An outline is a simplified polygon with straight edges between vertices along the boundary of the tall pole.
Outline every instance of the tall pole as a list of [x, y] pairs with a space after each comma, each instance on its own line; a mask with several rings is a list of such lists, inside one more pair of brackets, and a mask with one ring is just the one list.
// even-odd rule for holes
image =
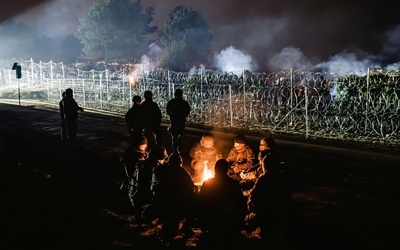
[[20, 95], [20, 79], [17, 79], [18, 85], [18, 94], [19, 106], [21, 106], [21, 105], [20, 98], [21, 100]]

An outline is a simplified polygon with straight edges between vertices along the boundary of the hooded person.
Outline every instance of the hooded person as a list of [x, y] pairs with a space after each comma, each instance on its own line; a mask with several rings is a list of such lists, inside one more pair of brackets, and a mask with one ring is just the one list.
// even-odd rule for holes
[[148, 142], [146, 136], [138, 136], [133, 138], [131, 144], [124, 151], [122, 155], [121, 160], [124, 165], [125, 171], [128, 181], [128, 195], [132, 204], [135, 209], [136, 206], [134, 197], [136, 192], [139, 185], [139, 172], [141, 168], [143, 168], [150, 154], [147, 151], [147, 144]]
[[226, 159], [230, 167], [229, 171], [229, 175], [237, 181], [241, 181], [240, 173], [243, 171], [246, 171], [252, 168], [255, 162], [256, 157], [254, 152], [252, 148], [247, 143], [247, 139], [243, 134], [239, 134], [234, 137], [234, 144], [228, 155]]
[[216, 146], [215, 148], [214, 138], [212, 135], [207, 133], [202, 136], [200, 142], [196, 146], [192, 148], [190, 152], [191, 162], [191, 167], [194, 172], [193, 178], [195, 183], [199, 183], [208, 177], [208, 178], [214, 176], [214, 170], [215, 164], [218, 160], [223, 158], [220, 150]]

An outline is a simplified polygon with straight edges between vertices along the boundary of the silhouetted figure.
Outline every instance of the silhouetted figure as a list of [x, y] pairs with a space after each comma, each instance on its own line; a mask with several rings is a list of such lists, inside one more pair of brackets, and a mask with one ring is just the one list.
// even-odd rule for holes
[[230, 151], [226, 159], [230, 167], [228, 173], [230, 177], [238, 181], [241, 181], [240, 173], [247, 170], [252, 168], [255, 163], [255, 154], [252, 148], [247, 144], [247, 140], [245, 136], [239, 133], [234, 139], [234, 143], [233, 147]]
[[157, 143], [149, 153], [149, 156], [145, 163], [138, 166], [138, 170], [137, 183], [138, 181], [137, 189], [135, 193], [133, 198], [136, 209], [135, 210], [136, 212], [135, 217], [137, 222], [149, 222], [142, 214], [144, 210], [146, 205], [152, 204], [153, 200], [153, 196], [151, 188], [153, 169], [164, 164], [168, 155], [166, 149], [162, 146]]
[[174, 151], [178, 151], [181, 146], [181, 140], [185, 130], [185, 125], [186, 119], [190, 113], [190, 106], [187, 101], [183, 99], [183, 91], [177, 88], [174, 94], [175, 98], [172, 99], [167, 103], [166, 110], [170, 118], [171, 128], [170, 126], [172, 137], [172, 146]]
[[139, 196], [137, 194], [139, 186], [139, 174], [140, 170], [144, 168], [149, 155], [147, 151], [147, 140], [145, 136], [144, 136], [134, 138], [128, 148], [124, 150], [121, 161], [124, 165], [126, 175], [128, 182], [128, 195], [132, 205], [134, 209], [135, 220], [139, 220], [140, 223], [141, 216], [140, 216], [142, 203], [138, 198]]
[[203, 182], [199, 195], [199, 222], [202, 228], [204, 235], [203, 243], [210, 247], [209, 244], [215, 247], [230, 246], [235, 246], [241, 235], [241, 231], [243, 228], [243, 223], [246, 212], [246, 200], [242, 193], [239, 183], [231, 178], [227, 175], [229, 167], [228, 162], [224, 159], [219, 159], [215, 165], [215, 177], [209, 179]]
[[62, 94], [62, 98], [59, 103], [60, 116], [61, 124], [61, 137], [63, 140], [67, 140], [68, 139], [67, 128], [67, 124], [65, 116], [64, 107], [64, 106], [63, 102], [66, 96], [66, 92], [64, 91]]
[[71, 140], [75, 140], [77, 135], [78, 127], [77, 121], [78, 119], [78, 111], [79, 111], [83, 112], [83, 108], [79, 106], [73, 97], [73, 89], [69, 88], [65, 91], [66, 95], [65, 97], [62, 101], [65, 120], [66, 122], [68, 139]]
[[139, 119], [140, 111], [141, 97], [137, 95], [132, 98], [133, 106], [129, 109], [125, 115], [125, 120], [127, 124], [128, 130], [132, 138], [136, 135], [134, 134], [141, 134], [142, 132], [143, 131], [138, 131], [137, 124]]
[[272, 154], [276, 154], [277, 148], [275, 140], [271, 137], [265, 137], [260, 140], [258, 156], [257, 155], [258, 164], [256, 164], [250, 169], [246, 171], [241, 171], [240, 176], [242, 179], [242, 187], [244, 195], [248, 197], [250, 189], [254, 186], [256, 181], [260, 176], [266, 172], [266, 165], [264, 168], [265, 157], [272, 157]]
[[285, 167], [284, 162], [281, 162], [279, 156], [276, 154], [272, 154], [268, 157], [264, 158], [264, 165], [266, 168], [266, 172], [258, 178], [254, 186], [251, 190], [248, 199], [248, 209], [251, 213], [246, 216], [246, 220], [250, 227], [251, 228], [260, 227], [260, 236], [265, 242], [266, 249], [286, 249], [286, 239], [288, 223], [291, 218], [292, 206], [292, 192], [290, 182]]
[[[145, 172], [146, 176], [146, 180], [149, 176], [149, 186], [148, 186], [150, 194], [150, 199], [148, 203], [141, 208], [143, 208], [142, 217], [145, 222], [149, 222], [154, 220], [158, 218], [158, 204], [155, 202], [152, 190], [153, 176], [154, 169], [157, 169], [163, 167], [163, 165], [167, 163], [168, 156], [167, 151], [162, 145], [156, 144], [151, 151], [148, 159], [146, 162], [146, 170]], [[148, 172], [151, 170], [151, 173]]]
[[191, 149], [190, 153], [190, 157], [192, 158], [191, 162], [191, 166], [194, 171], [194, 175], [193, 178], [195, 183], [203, 181], [203, 177], [214, 177], [214, 168], [215, 164], [219, 159], [223, 158], [220, 150], [214, 146], [214, 137], [210, 134], [204, 134], [199, 142], [196, 146]]
[[153, 95], [151, 91], [145, 91], [144, 96], [145, 100], [140, 104], [139, 120], [137, 124], [138, 125], [138, 129], [144, 133], [148, 140], [148, 145], [150, 149], [157, 143], [161, 143], [160, 128], [162, 120], [162, 114], [160, 109], [157, 103], [153, 101]]
[[[197, 195], [197, 188], [193, 182], [190, 175], [182, 166], [182, 157], [176, 152], [170, 155], [168, 159], [168, 163], [154, 169], [151, 190], [152, 188], [154, 201], [157, 204], [159, 213], [158, 215], [159, 221], [162, 225], [159, 235], [160, 238], [164, 244], [169, 245], [176, 235], [177, 235], [181, 232], [188, 234], [194, 233], [191, 230], [191, 224], [194, 218], [194, 214]], [[180, 221], [186, 219], [183, 229], [179, 230]]]

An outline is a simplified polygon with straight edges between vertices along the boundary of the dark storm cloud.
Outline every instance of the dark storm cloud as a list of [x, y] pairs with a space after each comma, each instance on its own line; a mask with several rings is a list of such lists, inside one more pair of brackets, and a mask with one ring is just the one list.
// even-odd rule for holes
[[[294, 60], [298, 58], [302, 65], [314, 65], [327, 62], [341, 55], [351, 54], [343, 57], [363, 61], [366, 57], [368, 62], [374, 59], [377, 63], [392, 64], [400, 61], [400, 56], [398, 43], [400, 19], [394, 0], [382, 0], [378, 2], [351, 0], [320, 1], [314, 0], [276, 0], [272, 1], [248, 0], [141, 0], [144, 7], [155, 6], [154, 24], [161, 28], [167, 20], [169, 14], [175, 6], [182, 5], [193, 9], [201, 13], [209, 25], [214, 39], [213, 49], [216, 54], [228, 48], [234, 48], [252, 57], [261, 69], [268, 68], [279, 68], [291, 66], [288, 60]], [[34, 9], [30, 15], [18, 18], [35, 20], [43, 25], [49, 34], [53, 35], [71, 33], [77, 29], [79, 17], [86, 17], [89, 7], [94, 0], [54, 0], [40, 8]]]

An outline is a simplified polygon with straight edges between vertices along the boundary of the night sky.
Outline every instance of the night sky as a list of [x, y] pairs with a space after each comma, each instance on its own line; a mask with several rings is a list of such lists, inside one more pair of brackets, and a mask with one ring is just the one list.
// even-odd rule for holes
[[[254, 60], [255, 68], [273, 67], [282, 68], [289, 60], [293, 66], [319, 65], [338, 59], [355, 61], [360, 64], [376, 64], [381, 66], [394, 65], [400, 61], [400, 16], [396, 7], [396, 2], [392, 0], [382, 0], [378, 2], [364, 1], [337, 0], [333, 1], [305, 0], [300, 1], [290, 0], [276, 0], [270, 1], [246, 0], [141, 0], [144, 7], [155, 6], [154, 24], [161, 28], [166, 21], [171, 10], [178, 5], [183, 5], [197, 11], [204, 17], [210, 28], [214, 38], [213, 51], [215, 55], [228, 48], [240, 51]], [[93, 0], [51, 0], [14, 18], [20, 21], [42, 25], [48, 34], [55, 36], [63, 36], [73, 33], [78, 26], [78, 17], [85, 17]], [[14, 4], [7, 0], [6, 4]]]

